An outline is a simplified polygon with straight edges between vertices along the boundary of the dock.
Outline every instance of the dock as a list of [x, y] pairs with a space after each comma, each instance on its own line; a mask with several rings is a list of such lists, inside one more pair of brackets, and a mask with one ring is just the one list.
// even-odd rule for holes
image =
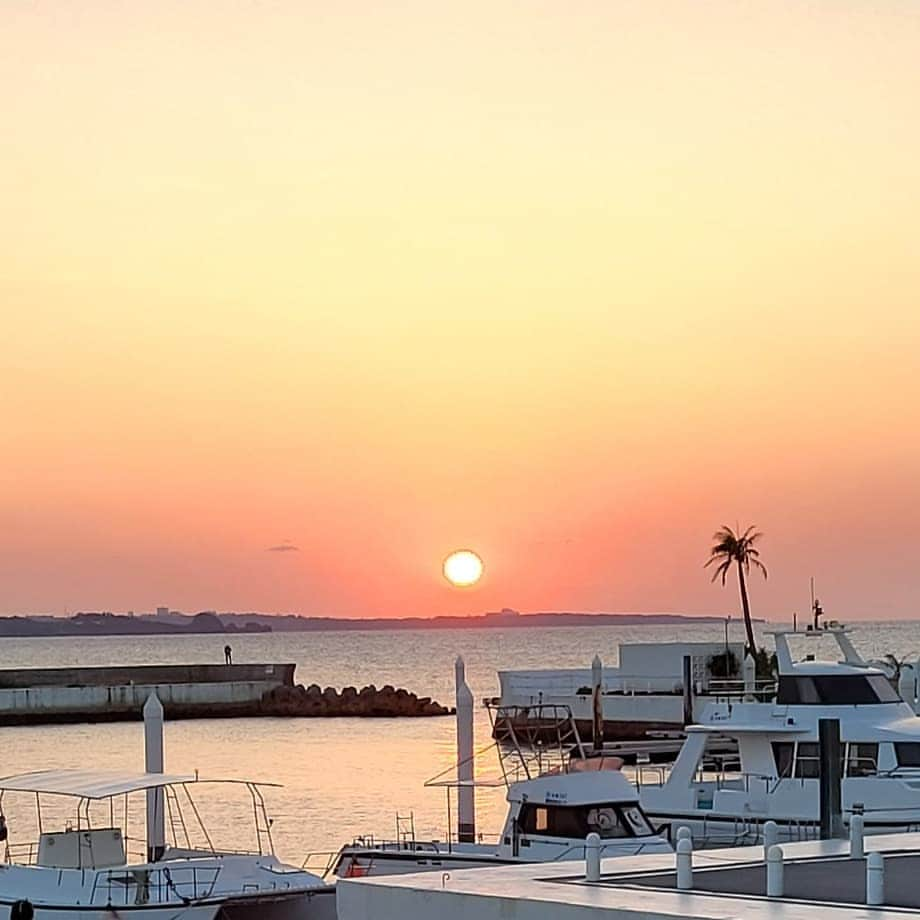
[[674, 855], [640, 855], [601, 860], [597, 879], [588, 880], [585, 860], [425, 873], [338, 881], [338, 920], [461, 920], [474, 916], [479, 920], [501, 920], [510, 916], [538, 920], [676, 920], [721, 920], [738, 917], [754, 920], [878, 920], [919, 916], [920, 892], [915, 880], [920, 869], [920, 833], [865, 837], [865, 854], [876, 859], [882, 879], [868, 880], [874, 870], [869, 859], [851, 854], [848, 841], [830, 840], [785, 844], [781, 848], [784, 871], [780, 873], [778, 889], [768, 894], [763, 846], [701, 851], [692, 854], [692, 870], [679, 891]]

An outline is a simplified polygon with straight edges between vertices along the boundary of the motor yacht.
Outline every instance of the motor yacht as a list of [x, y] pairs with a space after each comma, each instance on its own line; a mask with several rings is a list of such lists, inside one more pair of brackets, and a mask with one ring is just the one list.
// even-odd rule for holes
[[[363, 836], [340, 849], [331, 864], [331, 872], [338, 877], [379, 875], [585, 858], [585, 839], [592, 831], [601, 837], [601, 854], [604, 858], [672, 851], [670, 842], [655, 829], [643, 810], [635, 787], [620, 770], [624, 762], [618, 757], [592, 756], [581, 742], [571, 712], [563, 707], [546, 707], [557, 713], [554, 717], [541, 716], [541, 725], [552, 721], [565, 726], [556, 757], [546, 746], [496, 746], [502, 770], [502, 780], [482, 780], [475, 785], [506, 784], [507, 815], [500, 835], [494, 841], [458, 842], [449, 838], [445, 841], [422, 841], [415, 839], [414, 828], [386, 842]], [[447, 787], [449, 797], [451, 788], [461, 788], [464, 782], [434, 778], [425, 785]], [[566, 714], [561, 721], [558, 712], [564, 708]]]
[[[0, 778], [0, 823], [4, 832], [0, 870], [0, 915], [28, 917], [30, 906], [36, 920], [110, 920], [113, 916], [156, 920], [335, 920], [335, 891], [317, 875], [279, 862], [274, 854], [269, 821], [260, 784], [243, 780], [221, 781], [244, 787], [251, 798], [255, 851], [245, 852], [243, 839], [231, 850], [215, 849], [192, 796], [192, 789], [204, 783], [193, 774], [136, 773], [87, 770], [47, 770]], [[142, 820], [143, 804], [136, 808], [131, 801], [142, 794], [155, 804], [157, 823], [170, 829], [172, 840], [161, 847], [151, 844], [149, 819], [144, 840], [130, 837], [131, 823]], [[34, 801], [35, 818], [21, 823], [37, 829], [37, 840], [17, 839], [17, 820], [2, 817], [12, 798], [21, 795]], [[16, 807], [15, 814], [23, 818], [26, 810]]]
[[[642, 804], [651, 821], [689, 826], [698, 846], [752, 843], [761, 838], [764, 821], [771, 820], [779, 825], [781, 840], [816, 838], [819, 824], [819, 720], [839, 720], [842, 755], [842, 806], [845, 825], [854, 812], [861, 811], [869, 834], [920, 829], [920, 720], [881, 670], [868, 666], [855, 650], [844, 627], [833, 625], [806, 631], [781, 630], [774, 632], [778, 671], [775, 691], [710, 701], [697, 724], [686, 727], [687, 737], [671, 769], [637, 768]], [[835, 640], [840, 660], [820, 661], [812, 654], [805, 661], [793, 662], [790, 639]], [[736, 743], [738, 752], [727, 757], [714, 752], [727, 741]]]

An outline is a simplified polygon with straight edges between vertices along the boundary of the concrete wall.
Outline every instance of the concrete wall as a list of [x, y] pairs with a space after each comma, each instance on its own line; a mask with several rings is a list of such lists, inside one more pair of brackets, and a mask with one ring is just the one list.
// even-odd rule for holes
[[47, 686], [62, 687], [116, 686], [138, 684], [144, 685], [222, 683], [231, 682], [269, 682], [273, 685], [284, 684], [293, 687], [295, 664], [246, 664], [140, 665], [134, 666], [57, 668], [0, 670], [0, 688], [31, 688]]
[[[69, 669], [46, 669], [39, 671], [0, 672], [3, 676], [14, 675], [19, 686], [4, 686], [0, 680], [0, 725], [110, 721], [140, 719], [143, 705], [154, 691], [163, 704], [167, 719], [260, 715], [263, 695], [280, 686], [293, 684], [294, 664], [275, 665], [191, 666], [158, 666], [131, 668]], [[218, 672], [224, 676], [222, 682], [215, 679]], [[30, 685], [29, 676], [40, 678]], [[49, 682], [53, 676], [58, 684]], [[158, 677], [174, 678], [161, 681]]]

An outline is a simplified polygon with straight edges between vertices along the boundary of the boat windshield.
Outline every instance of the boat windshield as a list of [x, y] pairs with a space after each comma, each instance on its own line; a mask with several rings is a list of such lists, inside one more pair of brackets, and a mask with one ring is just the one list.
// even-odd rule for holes
[[801, 705], [862, 705], [900, 702], [900, 696], [883, 674], [847, 675], [780, 675], [777, 700], [780, 704]]
[[652, 836], [654, 831], [640, 806], [633, 803], [615, 803], [574, 806], [526, 803], [522, 806], [518, 822], [521, 833], [584, 840], [590, 832], [596, 833], [603, 839]]

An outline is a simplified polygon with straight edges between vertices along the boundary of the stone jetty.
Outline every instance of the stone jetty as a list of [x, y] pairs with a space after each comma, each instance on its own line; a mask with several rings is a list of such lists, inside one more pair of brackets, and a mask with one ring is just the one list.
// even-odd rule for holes
[[404, 689], [386, 685], [379, 689], [373, 685], [368, 685], [359, 690], [352, 686], [346, 687], [340, 692], [332, 687], [321, 688], [318, 684], [312, 684], [306, 688], [302, 685], [273, 687], [262, 696], [262, 714], [289, 717], [425, 717], [453, 715], [455, 711], [436, 702], [429, 697], [420, 697]]
[[294, 716], [409, 717], [450, 715], [450, 710], [429, 699], [392, 686], [336, 689], [312, 685], [306, 688], [294, 683], [295, 664], [259, 663], [249, 664], [150, 665], [91, 668], [26, 669], [0, 670], [0, 726], [57, 723], [102, 722], [140, 719], [143, 706], [153, 692], [160, 698], [167, 719], [224, 718], [271, 716]]

